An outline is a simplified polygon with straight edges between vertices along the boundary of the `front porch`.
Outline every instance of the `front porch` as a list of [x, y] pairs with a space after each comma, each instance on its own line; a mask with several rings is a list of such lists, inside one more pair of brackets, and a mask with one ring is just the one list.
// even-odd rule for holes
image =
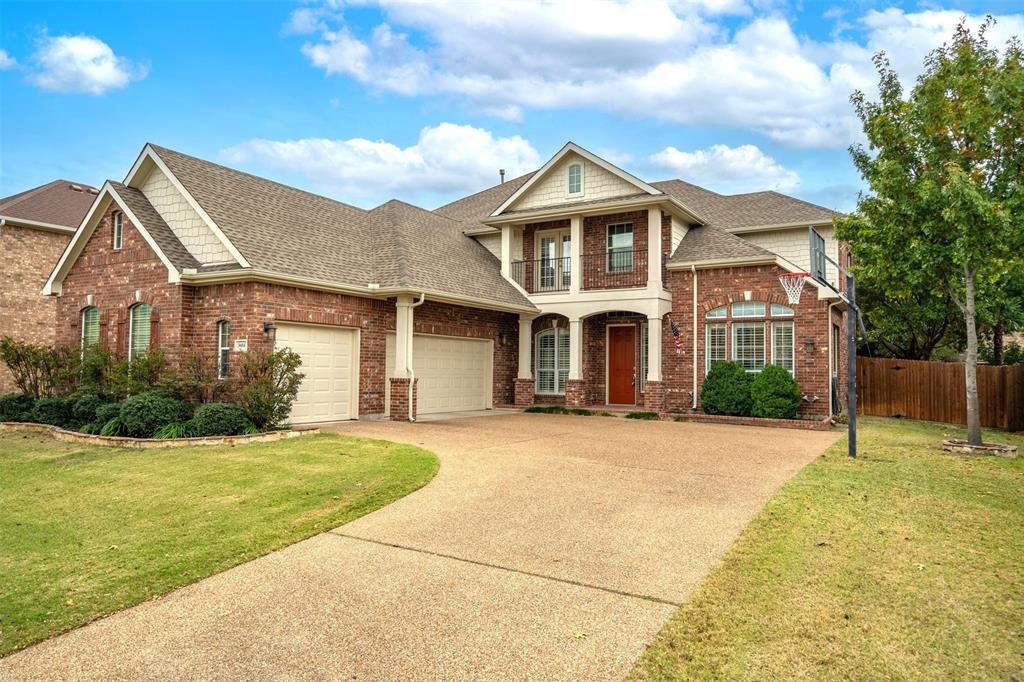
[[571, 318], [556, 314], [546, 314], [534, 319], [520, 321], [519, 370], [515, 391], [516, 407], [526, 407], [536, 404], [563, 404], [569, 406], [603, 405], [610, 409], [664, 411], [665, 397], [661, 366], [664, 326], [661, 316], [649, 316], [631, 311], [613, 311], [593, 314], [583, 318]]

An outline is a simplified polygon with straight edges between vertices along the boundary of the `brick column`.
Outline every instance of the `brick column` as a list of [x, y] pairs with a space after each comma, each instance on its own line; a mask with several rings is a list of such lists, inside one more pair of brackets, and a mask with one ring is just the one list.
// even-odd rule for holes
[[394, 421], [406, 421], [409, 417], [409, 387], [412, 382], [412, 418], [417, 417], [417, 385], [418, 379], [412, 380], [406, 377], [394, 377], [390, 380], [390, 419]]
[[662, 381], [652, 381], [648, 380], [645, 387], [644, 394], [644, 406], [647, 410], [660, 413], [665, 412], [665, 383]]
[[534, 401], [534, 380], [518, 378], [514, 382], [514, 386], [515, 394], [514, 403], [516, 407], [525, 408], [533, 405]]
[[585, 404], [585, 381], [577, 379], [567, 379], [565, 389], [565, 402], [566, 406], [574, 407], [578, 407]]

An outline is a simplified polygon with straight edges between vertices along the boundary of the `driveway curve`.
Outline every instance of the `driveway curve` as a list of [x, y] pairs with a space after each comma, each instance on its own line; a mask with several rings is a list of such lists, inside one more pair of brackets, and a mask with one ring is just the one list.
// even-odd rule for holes
[[667, 619], [777, 488], [836, 440], [838, 433], [552, 415], [505, 414], [420, 423], [352, 422], [331, 426], [336, 432], [417, 444], [438, 453], [442, 469], [425, 488], [365, 517], [0, 660], [0, 679], [283, 679], [622, 679]]

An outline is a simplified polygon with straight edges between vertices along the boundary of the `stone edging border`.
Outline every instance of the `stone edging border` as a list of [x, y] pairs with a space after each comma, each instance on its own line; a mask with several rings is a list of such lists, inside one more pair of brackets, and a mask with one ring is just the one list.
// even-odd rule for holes
[[942, 442], [943, 449], [960, 454], [977, 455], [991, 455], [1010, 458], [1017, 458], [1018, 450], [1017, 446], [1007, 444], [985, 443], [978, 445], [969, 445], [966, 440], [954, 439], [949, 439]]
[[831, 429], [833, 425], [830, 418], [824, 418], [820, 420], [798, 419], [783, 419], [713, 415], [698, 413], [673, 415], [684, 422], [711, 423], [747, 426], [756, 426], [821, 431], [826, 431]]
[[9, 431], [21, 431], [46, 433], [62, 441], [84, 443], [94, 445], [135, 449], [152, 449], [182, 447], [201, 445], [228, 445], [232, 446], [253, 443], [272, 442], [320, 432], [318, 428], [312, 428], [300, 431], [286, 430], [247, 435], [202, 437], [173, 439], [144, 439], [116, 436], [105, 436], [86, 434], [49, 425], [19, 422], [0, 422], [0, 432]]

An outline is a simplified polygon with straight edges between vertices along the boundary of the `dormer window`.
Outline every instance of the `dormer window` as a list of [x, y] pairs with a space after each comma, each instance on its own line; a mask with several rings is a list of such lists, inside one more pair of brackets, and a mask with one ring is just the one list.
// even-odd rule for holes
[[575, 163], [568, 166], [568, 195], [578, 195], [583, 193], [583, 184], [582, 165], [578, 163]]

